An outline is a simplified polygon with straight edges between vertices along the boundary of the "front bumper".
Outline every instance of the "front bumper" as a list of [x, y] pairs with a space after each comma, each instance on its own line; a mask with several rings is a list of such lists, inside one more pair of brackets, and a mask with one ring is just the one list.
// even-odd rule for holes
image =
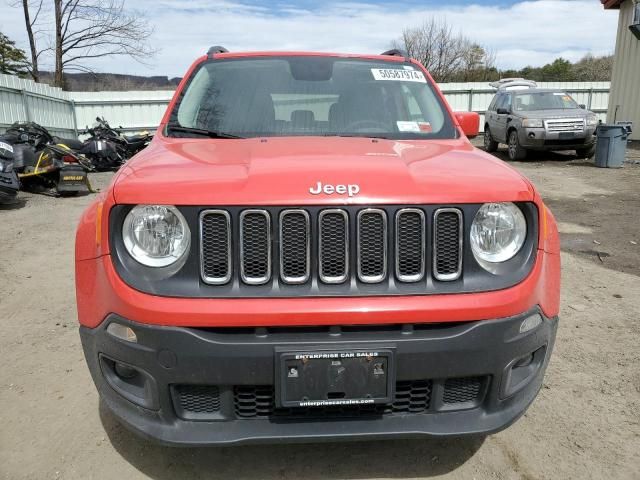
[[588, 127], [582, 132], [570, 132], [570, 134], [564, 134], [561, 132], [549, 132], [544, 128], [523, 128], [519, 129], [519, 140], [522, 147], [534, 150], [568, 150], [588, 148], [594, 145], [596, 140], [595, 133], [595, 127]]
[[[97, 328], [79, 327], [82, 343], [91, 374], [105, 404], [122, 423], [137, 433], [165, 444], [186, 446], [259, 442], [287, 442], [417, 436], [444, 436], [491, 433], [505, 428], [519, 418], [538, 393], [553, 346], [558, 318], [546, 318], [537, 308], [524, 314], [501, 319], [446, 324], [365, 326], [308, 328], [302, 327], [252, 328], [193, 328], [144, 325], [111, 315]], [[356, 348], [391, 348], [395, 353], [396, 384], [394, 402], [375, 409], [280, 409], [274, 402], [275, 350]], [[112, 336], [107, 330], [111, 321], [127, 325], [136, 332], [138, 343], [131, 343]], [[521, 322], [532, 315], [540, 315], [541, 324], [526, 333], [520, 333]], [[133, 378], [119, 377], [115, 371], [115, 361], [138, 371]]]

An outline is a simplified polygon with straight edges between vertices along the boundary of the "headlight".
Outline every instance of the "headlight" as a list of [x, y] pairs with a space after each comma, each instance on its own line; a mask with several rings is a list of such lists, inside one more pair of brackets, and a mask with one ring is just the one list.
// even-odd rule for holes
[[123, 224], [123, 242], [130, 255], [141, 264], [151, 267], [165, 267], [173, 264], [187, 255], [190, 247], [190, 230], [186, 221], [181, 213], [174, 206], [150, 205], [138, 205], [131, 210], [126, 217]]
[[527, 232], [526, 221], [521, 210], [514, 203], [487, 203], [482, 206], [476, 214], [472, 223], [470, 236], [472, 250], [475, 257], [484, 268], [491, 271], [491, 264], [507, 261], [515, 256], [524, 244]]
[[542, 128], [543, 126], [543, 120], [541, 119], [529, 119], [525, 118], [522, 122], [523, 127], [536, 128]]
[[593, 115], [589, 115], [591, 116], [588, 116], [586, 122], [587, 122], [587, 126], [595, 126], [599, 123], [598, 122], [597, 116]]

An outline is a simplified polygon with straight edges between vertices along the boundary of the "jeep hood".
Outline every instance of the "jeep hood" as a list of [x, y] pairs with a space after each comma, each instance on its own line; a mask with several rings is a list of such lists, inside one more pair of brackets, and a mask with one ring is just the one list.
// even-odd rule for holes
[[[158, 135], [149, 147], [125, 165], [114, 180], [113, 189], [116, 202], [124, 204], [154, 203], [180, 205], [301, 205], [474, 203], [493, 201], [529, 201], [533, 199], [533, 188], [523, 176], [502, 161], [471, 146], [466, 139], [452, 140], [397, 141], [380, 139], [329, 137], [292, 137], [237, 139], [199, 139], [165, 138]], [[347, 194], [311, 194], [309, 189], [319, 183], [333, 185], [359, 185], [359, 193], [351, 197]]]

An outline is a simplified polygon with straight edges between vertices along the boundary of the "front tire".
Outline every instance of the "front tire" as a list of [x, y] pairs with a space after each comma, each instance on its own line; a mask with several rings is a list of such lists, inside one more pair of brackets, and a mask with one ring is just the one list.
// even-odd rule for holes
[[498, 142], [495, 141], [492, 136], [488, 125], [485, 126], [484, 135], [484, 145], [485, 151], [492, 153], [498, 150]]
[[508, 137], [508, 158], [512, 161], [522, 160], [526, 158], [527, 154], [527, 150], [520, 145], [519, 141], [518, 132], [515, 130], [511, 130]]

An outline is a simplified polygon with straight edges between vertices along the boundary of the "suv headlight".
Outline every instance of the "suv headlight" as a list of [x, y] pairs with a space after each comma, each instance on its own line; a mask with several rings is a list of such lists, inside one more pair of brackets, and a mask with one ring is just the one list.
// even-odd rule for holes
[[530, 119], [526, 118], [522, 120], [522, 125], [523, 127], [534, 128], [542, 128], [543, 126], [543, 120], [541, 119]]
[[488, 203], [483, 205], [476, 214], [472, 223], [470, 237], [473, 254], [482, 267], [492, 272], [492, 264], [504, 262], [514, 257], [522, 247], [525, 241], [527, 230], [526, 221], [522, 212], [515, 204], [508, 202], [504, 203]]
[[124, 244], [129, 254], [138, 262], [148, 267], [165, 267], [173, 264], [187, 256], [189, 250], [191, 233], [187, 223], [182, 214], [174, 206], [152, 205], [137, 205], [127, 215], [124, 220], [122, 234]]
[[586, 120], [587, 126], [597, 126], [598, 122], [597, 116], [595, 115], [589, 115]]

